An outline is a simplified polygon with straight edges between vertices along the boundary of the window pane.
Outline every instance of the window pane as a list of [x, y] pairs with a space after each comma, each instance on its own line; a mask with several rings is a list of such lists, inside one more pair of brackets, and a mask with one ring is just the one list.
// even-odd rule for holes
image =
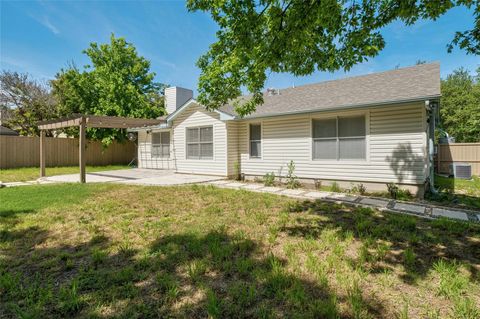
[[213, 127], [204, 127], [200, 128], [200, 141], [203, 142], [213, 142]]
[[250, 156], [253, 157], [261, 157], [261, 142], [257, 141], [251, 141], [250, 144]]
[[339, 123], [339, 137], [360, 136], [365, 136], [365, 117], [363, 116], [357, 116], [353, 117], [346, 117], [340, 118], [338, 119]]
[[152, 133], [152, 144], [160, 144], [160, 133], [156, 132], [158, 133]]
[[257, 124], [251, 124], [250, 127], [250, 140], [261, 140], [261, 125]]
[[170, 153], [169, 151], [170, 149], [169, 144], [164, 144], [161, 146], [162, 150], [162, 157], [169, 157]]
[[199, 144], [187, 144], [187, 158], [198, 158], [199, 156]]
[[209, 144], [200, 144], [200, 154], [201, 158], [213, 158], [213, 144], [207, 143]]
[[327, 139], [323, 140], [314, 140], [313, 143], [313, 158], [316, 159], [335, 159], [337, 158], [336, 149], [337, 148], [336, 143], [337, 145], [336, 139]]
[[159, 157], [160, 155], [160, 147], [157, 145], [152, 145], [151, 150], [151, 157]]
[[323, 120], [314, 120], [313, 123], [313, 137], [316, 138], [321, 138], [336, 137], [336, 119], [327, 119]]
[[188, 128], [186, 132], [187, 132], [187, 134], [186, 139], [187, 143], [191, 143], [198, 142], [199, 140], [199, 132], [198, 128]]
[[161, 135], [161, 144], [169, 144], [170, 142], [170, 132], [162, 132]]
[[339, 140], [339, 159], [366, 159], [366, 151], [365, 138], [343, 138]]

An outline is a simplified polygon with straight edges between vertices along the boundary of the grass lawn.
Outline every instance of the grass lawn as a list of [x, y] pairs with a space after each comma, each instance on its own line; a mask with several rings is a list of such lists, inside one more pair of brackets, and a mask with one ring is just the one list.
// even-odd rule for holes
[[456, 204], [462, 206], [478, 208], [480, 209], [480, 177], [474, 175], [471, 180], [458, 179], [435, 175], [435, 185], [439, 190], [439, 195], [432, 198], [432, 199], [443, 203], [452, 204]]
[[299, 201], [274, 195], [216, 188], [212, 186], [148, 187], [106, 184], [61, 184], [0, 189], [0, 317], [156, 318], [161, 317], [204, 318], [456, 318], [480, 318], [480, 226], [444, 220], [432, 221], [321, 202]]
[[[22, 167], [24, 168], [0, 169], [0, 181], [5, 182], [15, 182], [35, 180], [39, 178], [39, 174], [40, 172], [38, 167]], [[79, 173], [79, 166], [68, 166], [66, 167], [47, 167], [46, 172], [47, 176]], [[90, 172], [104, 171], [120, 169], [125, 169], [129, 167], [125, 165], [108, 165], [106, 166], [87, 166], [86, 169], [87, 173]]]

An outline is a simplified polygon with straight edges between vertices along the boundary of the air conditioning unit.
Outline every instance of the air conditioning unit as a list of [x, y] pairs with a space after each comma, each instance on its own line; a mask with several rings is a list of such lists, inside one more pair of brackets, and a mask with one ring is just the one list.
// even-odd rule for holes
[[471, 165], [467, 163], [453, 163], [449, 165], [449, 175], [455, 177], [455, 178], [466, 179], [471, 179]]

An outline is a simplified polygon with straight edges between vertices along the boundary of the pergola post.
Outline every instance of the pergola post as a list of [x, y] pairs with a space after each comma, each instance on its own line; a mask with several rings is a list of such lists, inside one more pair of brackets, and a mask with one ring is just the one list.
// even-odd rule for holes
[[80, 177], [80, 183], [85, 183], [86, 181], [86, 166], [85, 145], [86, 133], [85, 135], [86, 128], [86, 124], [85, 117], [82, 117], [79, 126], [79, 155]]
[[40, 177], [44, 177], [46, 176], [45, 169], [46, 164], [45, 161], [45, 144], [46, 140], [45, 136], [46, 134], [44, 130], [40, 130]]

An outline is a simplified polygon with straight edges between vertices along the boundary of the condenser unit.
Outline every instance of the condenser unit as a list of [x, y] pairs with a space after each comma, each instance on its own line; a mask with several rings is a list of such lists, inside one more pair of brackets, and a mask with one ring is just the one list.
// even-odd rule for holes
[[471, 165], [466, 163], [453, 163], [449, 165], [449, 175], [455, 177], [455, 178], [466, 179], [471, 179]]

